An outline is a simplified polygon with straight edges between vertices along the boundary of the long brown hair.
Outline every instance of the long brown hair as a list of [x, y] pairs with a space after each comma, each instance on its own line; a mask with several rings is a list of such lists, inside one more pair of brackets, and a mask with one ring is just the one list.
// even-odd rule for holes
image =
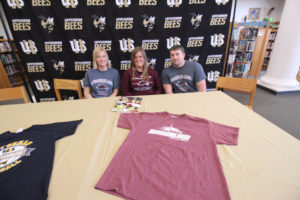
[[135, 57], [138, 52], [141, 52], [142, 56], [144, 60], [144, 63], [142, 75], [142, 80], [144, 81], [148, 81], [149, 77], [148, 76], [148, 69], [149, 65], [147, 59], [146, 53], [144, 49], [141, 47], [137, 47], [132, 51], [131, 58], [130, 68], [132, 71], [132, 77], [134, 77], [135, 76], [136, 68], [134, 61]]

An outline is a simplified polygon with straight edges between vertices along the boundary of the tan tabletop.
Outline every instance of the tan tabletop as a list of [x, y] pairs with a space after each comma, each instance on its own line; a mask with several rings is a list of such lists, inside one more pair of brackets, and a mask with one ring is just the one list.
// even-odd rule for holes
[[[212, 121], [240, 128], [238, 146], [218, 145], [218, 151], [229, 188], [232, 200], [300, 200], [300, 144], [298, 140], [238, 102], [221, 92], [208, 92], [206, 93], [197, 93], [166, 95], [143, 96], [141, 111], [150, 112], [157, 112], [166, 111], [176, 114], [184, 113], [195, 116], [205, 118]], [[49, 200], [108, 200], [121, 199], [93, 188], [130, 131], [116, 127], [119, 114], [111, 111], [118, 98], [104, 98], [102, 99], [80, 100], [31, 104], [0, 106], [0, 133], [7, 131], [15, 132], [19, 128], [27, 128], [32, 125], [83, 119], [75, 134], [57, 141], [55, 157], [49, 190]]]

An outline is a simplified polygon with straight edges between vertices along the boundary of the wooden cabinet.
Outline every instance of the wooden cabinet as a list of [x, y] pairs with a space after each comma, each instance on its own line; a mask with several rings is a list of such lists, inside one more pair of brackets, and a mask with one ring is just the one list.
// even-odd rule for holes
[[[22, 75], [23, 75], [25, 79], [25, 81], [29, 81], [25, 73], [24, 72], [24, 67], [23, 67], [15, 45], [14, 41], [12, 41], [13, 47], [11, 48], [7, 39], [0, 39], [0, 88], [7, 88], [17, 86], [24, 85], [24, 80], [23, 82]], [[17, 57], [17, 59], [15, 59], [13, 55], [13, 51], [14, 51]]]
[[268, 27], [250, 27], [244, 26], [240, 27], [235, 25], [232, 32], [232, 38], [229, 44], [230, 45], [227, 66], [225, 70], [225, 76], [234, 77], [245, 77], [252, 76], [256, 79], [262, 68], [264, 62], [264, 58], [267, 50], [269, 39], [272, 29]]

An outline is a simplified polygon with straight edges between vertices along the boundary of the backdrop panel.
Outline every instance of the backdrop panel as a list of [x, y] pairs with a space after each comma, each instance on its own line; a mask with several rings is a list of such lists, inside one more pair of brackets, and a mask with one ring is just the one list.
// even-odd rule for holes
[[[130, 62], [130, 55], [135, 46], [142, 46], [146, 51], [150, 65], [161, 74], [162, 70], [170, 65], [169, 50], [174, 44], [180, 44], [186, 48], [186, 59], [196, 61], [202, 65], [207, 76], [207, 88], [215, 88], [216, 78], [221, 74], [225, 57], [232, 0], [146, 0], [87, 0], [83, 1], [75, 0], [63, 0], [59, 1], [39, 0], [26, 1], [22, 0], [5, 0], [2, 4], [21, 58], [26, 69], [35, 96], [38, 101], [51, 101], [56, 99], [53, 87], [53, 78], [83, 79], [85, 73], [92, 65], [92, 51], [95, 46], [104, 47], [108, 52], [113, 67], [119, 70], [121, 77], [125, 70], [129, 68]], [[73, 94], [62, 95], [67, 98]]]

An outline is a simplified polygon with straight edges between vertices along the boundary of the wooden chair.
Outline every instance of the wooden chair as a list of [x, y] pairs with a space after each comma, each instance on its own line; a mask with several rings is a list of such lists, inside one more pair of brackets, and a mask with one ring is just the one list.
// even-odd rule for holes
[[238, 78], [224, 77], [218, 77], [216, 86], [216, 90], [218, 90], [221, 88], [232, 91], [237, 92], [246, 93], [251, 94], [249, 103], [248, 105], [249, 109], [253, 110], [252, 109], [252, 105], [254, 97], [256, 91], [257, 79]]
[[79, 99], [82, 99], [82, 94], [80, 81], [79, 80], [63, 79], [53, 79], [54, 81], [54, 87], [55, 91], [58, 101], [62, 101], [61, 96], [59, 92], [60, 89], [66, 90], [70, 90], [77, 91]]
[[25, 103], [29, 103], [28, 97], [27, 96], [26, 91], [24, 86], [20, 86], [18, 87], [8, 88], [0, 89], [0, 101], [5, 101], [17, 99], [23, 99]]

